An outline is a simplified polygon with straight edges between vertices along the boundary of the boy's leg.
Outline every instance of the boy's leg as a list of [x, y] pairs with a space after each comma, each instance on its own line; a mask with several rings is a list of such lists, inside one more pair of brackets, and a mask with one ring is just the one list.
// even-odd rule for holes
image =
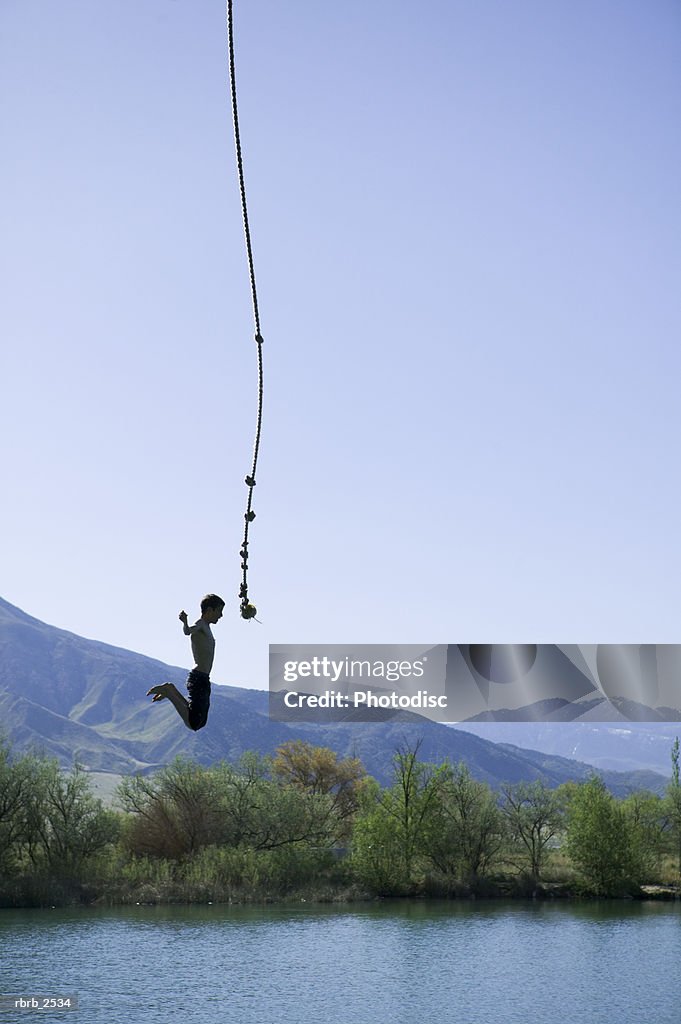
[[191, 728], [189, 721], [189, 706], [186, 699], [177, 689], [173, 683], [168, 682], [150, 688], [146, 696], [153, 695], [153, 702], [168, 698], [171, 702], [187, 727]]

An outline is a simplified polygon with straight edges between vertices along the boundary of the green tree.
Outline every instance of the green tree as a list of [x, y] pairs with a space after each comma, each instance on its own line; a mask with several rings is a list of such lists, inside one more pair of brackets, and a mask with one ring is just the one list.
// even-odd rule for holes
[[395, 827], [393, 816], [382, 806], [377, 797], [374, 797], [373, 808], [360, 810], [354, 822], [352, 837], [352, 852], [350, 860], [353, 873], [357, 880], [378, 895], [397, 895], [407, 890], [409, 883], [405, 870], [402, 842]]
[[486, 871], [504, 844], [505, 824], [496, 800], [488, 785], [473, 779], [467, 766], [461, 762], [454, 768], [446, 762], [441, 775], [439, 797], [430, 819], [423, 848], [436, 869], [445, 875], [465, 881], [475, 882]]
[[641, 865], [637, 861], [631, 832], [625, 811], [610, 794], [600, 778], [593, 776], [589, 781], [578, 786], [572, 796], [568, 812], [567, 847], [568, 855], [591, 891], [600, 896], [620, 895], [640, 884]]
[[537, 881], [541, 878], [541, 874], [549, 846], [563, 826], [563, 813], [561, 800], [554, 790], [549, 790], [543, 781], [536, 780], [530, 783], [524, 782], [513, 785], [507, 785], [502, 788], [503, 799], [502, 810], [507, 822], [510, 835], [525, 851], [532, 880]]
[[229, 842], [256, 850], [273, 850], [302, 845], [323, 849], [332, 845], [339, 829], [338, 794], [329, 790], [321, 783], [307, 787], [301, 778], [293, 780], [284, 772], [275, 773], [272, 760], [250, 752], [242, 757], [237, 766], [221, 765], [219, 771], [219, 803], [224, 820], [229, 823]]
[[20, 846], [25, 830], [25, 806], [28, 800], [31, 774], [31, 760], [28, 756], [12, 761], [9, 742], [0, 738], [0, 870], [7, 874], [15, 864], [20, 851]]
[[282, 784], [291, 786], [313, 798], [317, 796], [328, 797], [323, 803], [318, 801], [318, 807], [325, 806], [328, 811], [328, 828], [340, 839], [349, 834], [350, 820], [357, 810], [360, 790], [366, 779], [366, 771], [358, 758], [341, 758], [331, 749], [311, 745], [299, 739], [284, 744], [277, 749], [273, 764], [274, 777]]
[[124, 810], [131, 816], [126, 831], [126, 844], [133, 853], [177, 860], [221, 840], [223, 824], [214, 780], [206, 770], [185, 759], [177, 758], [173, 763], [152, 776], [134, 776], [124, 778], [118, 788], [118, 798]]
[[263, 796], [270, 774], [270, 759], [249, 751], [243, 754], [235, 766], [224, 761], [213, 767], [212, 771], [217, 786], [224, 829], [221, 842], [225, 845], [236, 848], [243, 847], [256, 848], [263, 833], [263, 825], [261, 811]]
[[656, 877], [665, 847], [665, 836], [666, 814], [665, 801], [655, 794], [644, 791], [638, 791], [631, 794], [620, 804], [627, 821], [632, 858], [637, 876], [650, 882]]
[[681, 781], [680, 764], [679, 737], [677, 736], [672, 747], [671, 755], [672, 765], [672, 780], [667, 788], [665, 803], [673, 840], [679, 876], [681, 876]]
[[436, 810], [445, 770], [443, 766], [438, 767], [418, 761], [419, 740], [413, 749], [406, 747], [397, 750], [394, 759], [395, 784], [381, 796], [381, 804], [386, 813], [392, 818], [399, 842], [406, 880], [411, 881], [417, 856], [421, 853], [429, 824]]
[[104, 807], [100, 799], [92, 794], [90, 781], [82, 769], [77, 765], [68, 773], [61, 772], [57, 761], [32, 758], [28, 766], [29, 774], [26, 799], [23, 806], [22, 840], [33, 867], [39, 870], [45, 869], [53, 874], [78, 878], [88, 858], [98, 853], [118, 838], [119, 828], [118, 815]]
[[358, 880], [369, 886], [376, 892], [383, 894], [407, 892], [414, 882], [417, 864], [424, 859], [427, 838], [436, 809], [444, 769], [418, 761], [419, 740], [412, 748], [405, 746], [396, 750], [393, 760], [393, 784], [383, 790], [373, 779], [363, 789], [352, 835], [352, 866]]
[[390, 788], [382, 791], [379, 797], [380, 812], [377, 820], [381, 823], [389, 821], [396, 845], [397, 854], [405, 883], [410, 884], [413, 880], [416, 861], [423, 851], [425, 839], [433, 816], [436, 810], [445, 770], [443, 766], [437, 767], [419, 761], [417, 755], [422, 741], [417, 741], [413, 748], [406, 746], [397, 749], [393, 759], [394, 782]]

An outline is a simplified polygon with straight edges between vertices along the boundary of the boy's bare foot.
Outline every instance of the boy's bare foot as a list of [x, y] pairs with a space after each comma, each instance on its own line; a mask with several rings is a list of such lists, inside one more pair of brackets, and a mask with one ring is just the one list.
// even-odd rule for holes
[[151, 687], [147, 693], [147, 696], [153, 695], [153, 699], [152, 702], [156, 702], [166, 698], [168, 695], [167, 691], [170, 684], [164, 683]]

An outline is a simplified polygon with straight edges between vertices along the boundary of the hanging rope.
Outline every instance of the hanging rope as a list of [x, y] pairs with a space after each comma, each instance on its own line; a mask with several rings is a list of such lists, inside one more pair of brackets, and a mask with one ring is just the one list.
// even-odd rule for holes
[[229, 48], [229, 68], [233, 124], [240, 194], [249, 272], [257, 351], [258, 369], [258, 406], [252, 465], [250, 473], [244, 480], [248, 488], [243, 539], [240, 551], [242, 575], [242, 580], [239, 592], [241, 616], [248, 620], [256, 615], [256, 608], [248, 600], [248, 585], [249, 525], [255, 518], [255, 513], [252, 509], [253, 490], [256, 484], [256, 471], [260, 444], [263, 398], [263, 375], [262, 352], [263, 339], [261, 335], [254, 265], [248, 216], [238, 115], [234, 52], [233, 25], [233, 0], [227, 0], [227, 13]]

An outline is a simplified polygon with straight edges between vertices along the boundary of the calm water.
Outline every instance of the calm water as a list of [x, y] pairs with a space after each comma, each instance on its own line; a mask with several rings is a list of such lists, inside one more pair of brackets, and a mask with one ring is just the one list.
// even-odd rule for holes
[[135, 1022], [193, 1024], [439, 1024], [444, 1021], [473, 1024], [678, 1024], [681, 1019], [681, 906], [661, 903], [560, 905], [508, 903], [390, 903], [349, 907], [141, 907], [106, 910], [0, 911], [0, 993], [79, 994], [80, 1008], [69, 1013], [3, 1012], [0, 1018], [7, 1021], [62, 1020], [70, 1024]]

